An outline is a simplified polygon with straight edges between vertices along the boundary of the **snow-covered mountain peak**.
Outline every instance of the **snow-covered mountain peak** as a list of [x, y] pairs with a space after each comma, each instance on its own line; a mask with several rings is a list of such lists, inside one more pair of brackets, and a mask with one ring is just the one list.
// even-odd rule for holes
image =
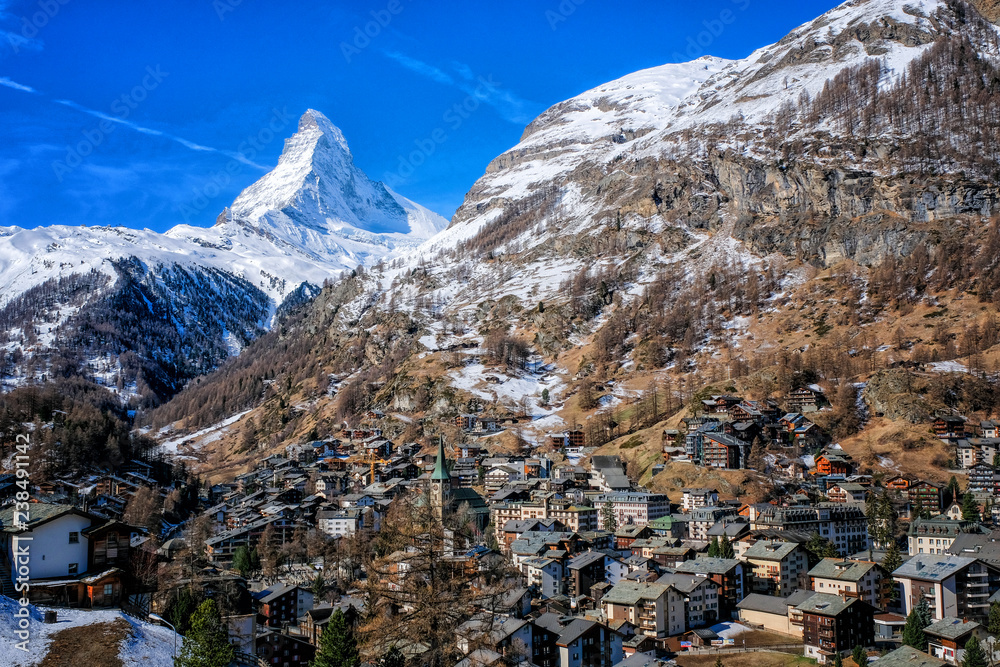
[[298, 126], [298, 132], [318, 132], [350, 156], [350, 150], [346, 140], [341, 130], [337, 127], [322, 113], [313, 109], [307, 109], [300, 119]]
[[241, 193], [234, 202], [227, 217], [231, 222], [267, 235], [272, 235], [299, 247], [304, 243], [314, 249], [328, 246], [331, 238], [351, 240], [391, 248], [408, 243], [410, 239], [423, 240], [448, 224], [442, 218], [389, 191], [382, 183], [369, 179], [356, 165], [343, 133], [323, 113], [310, 109], [301, 116], [297, 132], [285, 142], [284, 149], [275, 168]]

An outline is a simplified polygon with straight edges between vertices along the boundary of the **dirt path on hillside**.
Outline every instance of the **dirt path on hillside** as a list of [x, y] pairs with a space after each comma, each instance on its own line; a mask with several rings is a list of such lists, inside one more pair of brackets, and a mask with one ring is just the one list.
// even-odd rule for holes
[[115, 621], [66, 629], [54, 634], [45, 659], [40, 663], [39, 667], [123, 667], [119, 654], [121, 641], [130, 635], [131, 625], [121, 618]]

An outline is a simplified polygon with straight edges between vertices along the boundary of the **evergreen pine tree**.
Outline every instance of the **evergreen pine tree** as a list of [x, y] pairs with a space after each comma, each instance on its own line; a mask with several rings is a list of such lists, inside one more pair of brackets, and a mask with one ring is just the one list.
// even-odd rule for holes
[[923, 629], [929, 625], [929, 609], [926, 605], [926, 601], [922, 601], [920, 605], [912, 609], [906, 620], [902, 634], [902, 643], [912, 647], [920, 651], [926, 651], [927, 645], [927, 639]]
[[355, 633], [348, 623], [341, 609], [337, 609], [332, 614], [329, 621], [320, 638], [319, 647], [314, 659], [310, 664], [310, 667], [358, 667], [360, 660]]
[[932, 624], [932, 618], [928, 600], [924, 599], [915, 607], [921, 622], [921, 629], [925, 628]]
[[987, 630], [990, 634], [995, 636], [1000, 635], [1000, 601], [991, 603], [987, 621]]
[[604, 504], [601, 511], [602, 517], [602, 527], [605, 531], [612, 532], [617, 531], [618, 525], [613, 503], [609, 498]]
[[735, 558], [735, 550], [731, 541], [724, 537], [720, 540], [719, 551], [719, 557], [730, 559]]
[[227, 667], [234, 660], [235, 650], [228, 640], [228, 632], [221, 619], [220, 613], [214, 600], [208, 599], [201, 603], [192, 615], [190, 631], [185, 635], [181, 653], [175, 660], [175, 667]]
[[833, 667], [843, 667], [843, 663], [841, 653], [838, 651], [835, 655]]
[[966, 493], [962, 499], [962, 519], [966, 521], [980, 521], [980, 514], [978, 506], [972, 493]]
[[707, 553], [708, 557], [719, 557], [719, 541], [717, 537], [713, 537], [710, 543]]
[[966, 642], [964, 656], [962, 662], [962, 667], [987, 667], [988, 661], [984, 650], [978, 638], [974, 635]]
[[234, 552], [232, 564], [232, 569], [240, 573], [241, 576], [246, 577], [252, 572], [251, 563], [250, 550], [246, 545], [241, 546]]
[[324, 591], [326, 587], [326, 583], [322, 574], [318, 572], [312, 583], [311, 592], [318, 598], [322, 596]]

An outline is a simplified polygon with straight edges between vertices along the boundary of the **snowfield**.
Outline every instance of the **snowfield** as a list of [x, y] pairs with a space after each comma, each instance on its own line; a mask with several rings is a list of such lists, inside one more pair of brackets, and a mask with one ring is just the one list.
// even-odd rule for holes
[[[33, 667], [41, 663], [47, 654], [53, 635], [68, 628], [82, 627], [124, 619], [132, 626], [132, 634], [122, 643], [119, 655], [125, 667], [173, 667], [174, 633], [169, 628], [142, 622], [117, 610], [90, 610], [57, 608], [57, 623], [47, 624], [42, 621], [46, 607], [29, 606], [31, 617], [29, 623], [30, 638], [27, 645], [28, 652], [16, 647], [20, 641], [13, 633], [18, 629], [15, 615], [21, 606], [15, 600], [0, 595], [0, 665], [7, 667]], [[178, 635], [177, 644], [179, 652], [181, 639]]]

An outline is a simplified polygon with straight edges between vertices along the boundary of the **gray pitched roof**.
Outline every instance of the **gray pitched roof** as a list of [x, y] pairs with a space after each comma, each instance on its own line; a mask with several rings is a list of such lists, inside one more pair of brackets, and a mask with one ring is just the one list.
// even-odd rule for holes
[[799, 546], [796, 543], [778, 542], [762, 540], [755, 543], [744, 552], [744, 558], [748, 560], [772, 560], [779, 561], [783, 559], [793, 552]]
[[815, 593], [804, 602], [795, 607], [804, 613], [810, 613], [825, 616], [837, 616], [853, 604], [860, 601], [856, 598], [851, 598], [845, 599], [837, 595], [822, 593]]
[[809, 571], [809, 576], [833, 580], [856, 582], [861, 580], [871, 569], [875, 567], [875, 563], [863, 561], [852, 561], [836, 558], [825, 558]]
[[879, 658], [877, 662], [880, 667], [944, 667], [947, 663], [911, 647], [907, 646], [903, 646]]
[[787, 615], [787, 610], [789, 605], [786, 598], [756, 593], [750, 593], [735, 606], [739, 609], [743, 609], [781, 615]]
[[942, 581], [967, 567], [976, 560], [968, 557], [925, 554], [917, 554], [904, 563], [892, 573], [895, 578], [905, 577], [928, 581]]
[[606, 557], [605, 554], [598, 551], [589, 551], [576, 555], [567, 562], [567, 568], [572, 569], [579, 569], [587, 566], [599, 561], [603, 563]]
[[940, 620], [923, 629], [925, 633], [933, 636], [947, 639], [956, 640], [974, 631], [981, 626], [978, 622], [965, 620], [954, 617], [945, 617]]
[[641, 599], [654, 600], [660, 597], [668, 590], [669, 586], [665, 584], [651, 583], [621, 580], [602, 597], [602, 602], [617, 604], [637, 604]]
[[560, 646], [567, 646], [578, 638], [583, 634], [598, 624], [594, 621], [588, 620], [581, 618], [574, 619], [568, 626], [567, 625], [559, 635], [556, 643]]
[[718, 558], [705, 556], [701, 556], [692, 560], [682, 562], [677, 564], [675, 568], [677, 572], [696, 574], [700, 573], [709, 574], [725, 574], [733, 570], [740, 562], [738, 559]]

